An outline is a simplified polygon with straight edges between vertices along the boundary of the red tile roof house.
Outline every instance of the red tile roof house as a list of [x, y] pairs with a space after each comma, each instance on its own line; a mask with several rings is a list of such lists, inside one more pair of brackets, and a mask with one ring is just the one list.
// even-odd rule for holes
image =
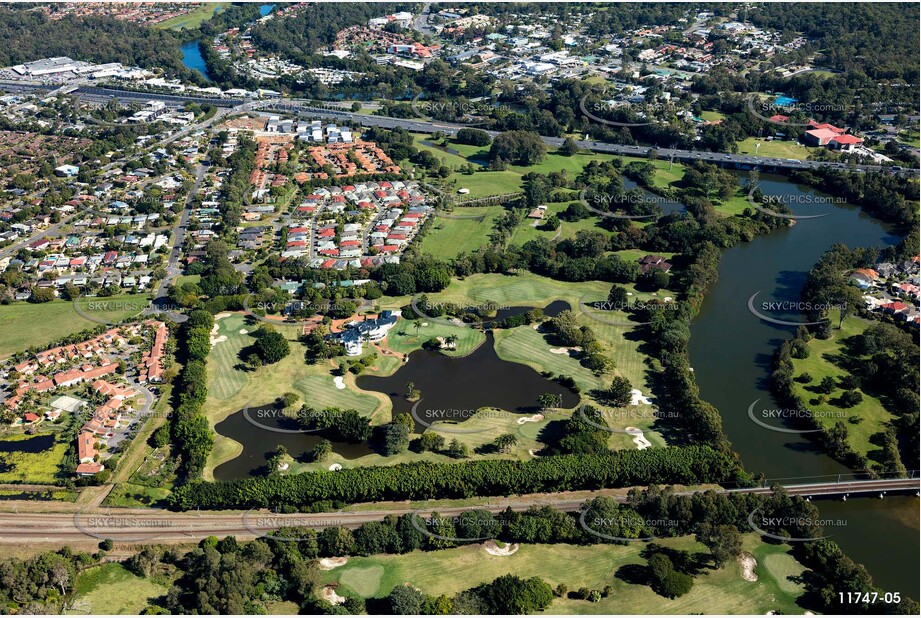
[[862, 144], [864, 140], [851, 134], [842, 134], [844, 135], [839, 135], [833, 138], [829, 141], [828, 146], [834, 148], [842, 150], [851, 150], [855, 147]]
[[651, 269], [657, 269], [667, 273], [669, 272], [672, 266], [664, 257], [655, 255], [647, 255], [638, 261], [641, 266], [641, 271], [644, 275], [646, 273]]
[[82, 463], [77, 466], [75, 471], [78, 475], [83, 476], [91, 476], [97, 474], [103, 470], [104, 470], [104, 465], [100, 463], [96, 462], [90, 463]]
[[168, 329], [164, 322], [150, 322], [156, 329], [154, 342], [151, 350], [143, 355], [138, 379], [139, 383], [154, 382], [162, 382], [162, 358], [164, 351], [164, 347], [168, 334]]
[[92, 463], [98, 453], [95, 447], [96, 442], [96, 438], [94, 434], [90, 432], [80, 432], [78, 439], [78, 458], [81, 463]]

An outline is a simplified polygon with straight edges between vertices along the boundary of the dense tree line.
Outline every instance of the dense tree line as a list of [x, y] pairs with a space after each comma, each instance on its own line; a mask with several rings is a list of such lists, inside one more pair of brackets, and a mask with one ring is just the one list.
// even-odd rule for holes
[[745, 482], [746, 477], [732, 457], [705, 446], [690, 446], [638, 451], [621, 451], [596, 455], [569, 455], [524, 461], [502, 460], [482, 460], [456, 464], [420, 462], [384, 467], [369, 467], [331, 472], [325, 471], [278, 477], [256, 478], [214, 483], [192, 482], [176, 490], [171, 497], [171, 506], [182, 511], [201, 507], [217, 509], [276, 506], [283, 505], [299, 508], [384, 500], [469, 497], [479, 495], [504, 495], [610, 487], [621, 487], [639, 484], [677, 482], [685, 484]]
[[172, 455], [180, 460], [178, 475], [180, 479], [187, 480], [200, 477], [212, 449], [214, 437], [202, 408], [207, 398], [207, 373], [206, 366], [207, 356], [210, 351], [210, 333], [215, 321], [212, 314], [204, 310], [193, 310], [179, 332], [185, 345], [178, 345], [176, 349], [186, 349], [185, 363], [178, 377], [177, 387], [173, 391], [173, 415], [170, 426]]
[[809, 185], [828, 193], [846, 198], [848, 202], [859, 205], [870, 214], [884, 221], [896, 224], [914, 236], [913, 255], [917, 255], [918, 247], [919, 185], [914, 177], [877, 172], [859, 173], [829, 168], [819, 168], [811, 170], [794, 172], [791, 177], [792, 181]]

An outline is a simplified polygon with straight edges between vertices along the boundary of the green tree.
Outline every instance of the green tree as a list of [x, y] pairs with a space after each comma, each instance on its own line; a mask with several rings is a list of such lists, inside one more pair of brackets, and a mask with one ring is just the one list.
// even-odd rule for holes
[[610, 388], [608, 389], [607, 396], [612, 405], [619, 407], [623, 407], [629, 404], [632, 400], [632, 387], [628, 379], [621, 376], [616, 376], [612, 381]]
[[705, 522], [696, 536], [698, 541], [708, 547], [710, 551], [717, 569], [722, 568], [728, 561], [732, 560], [742, 552], [742, 536], [736, 527], [731, 525], [712, 525]]

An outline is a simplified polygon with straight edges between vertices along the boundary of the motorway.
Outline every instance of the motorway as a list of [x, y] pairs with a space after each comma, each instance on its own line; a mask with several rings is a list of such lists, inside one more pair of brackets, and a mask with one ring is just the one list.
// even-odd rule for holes
[[[333, 526], [353, 528], [372, 521], [380, 521], [387, 515], [402, 515], [415, 512], [425, 517], [435, 510], [442, 516], [452, 517], [475, 508], [497, 513], [509, 508], [521, 512], [533, 506], [548, 506], [567, 512], [578, 512], [587, 499], [584, 491], [581, 495], [561, 493], [501, 498], [482, 498], [484, 505], [412, 509], [404, 503], [381, 504], [381, 509], [351, 512], [274, 514], [264, 510], [212, 512], [175, 512], [157, 509], [89, 509], [66, 512], [49, 513], [47, 504], [40, 505], [42, 510], [26, 512], [0, 512], [0, 544], [19, 544], [25, 542], [69, 542], [108, 538], [123, 542], [192, 542], [209, 536], [235, 535], [242, 539], [259, 537], [284, 526], [293, 526], [320, 529]], [[921, 489], [921, 483], [915, 473], [915, 478], [814, 483], [784, 486], [789, 494], [810, 497], [819, 497], [916, 493]], [[772, 491], [768, 486], [730, 490], [716, 490], [722, 493], [745, 493], [766, 494]], [[621, 492], [613, 498], [622, 503], [627, 500]], [[591, 492], [595, 496], [610, 492]], [[685, 496], [693, 491], [678, 491]], [[61, 505], [62, 511], [69, 505]]]
[[[422, 119], [404, 119], [382, 116], [372, 116], [344, 110], [335, 110], [317, 106], [309, 101], [298, 99], [281, 99], [260, 101], [229, 98], [216, 98], [136, 92], [83, 85], [76, 91], [82, 98], [103, 102], [115, 98], [128, 101], [143, 101], [154, 99], [176, 104], [187, 102], [208, 103], [237, 111], [265, 108], [281, 113], [291, 113], [314, 118], [326, 118], [353, 123], [357, 125], [390, 128], [400, 127], [412, 132], [425, 133], [441, 132], [452, 135], [469, 125], [433, 121]], [[667, 148], [656, 148], [658, 158], [684, 162], [703, 161], [726, 167], [741, 169], [757, 168], [763, 171], [804, 170], [823, 168], [848, 169], [865, 172], [872, 171], [893, 171], [900, 174], [918, 175], [918, 170], [894, 170], [890, 167], [875, 165], [860, 165], [850, 166], [842, 163], [822, 161], [802, 161], [790, 159]], [[646, 157], [651, 149], [647, 146], [624, 145], [590, 141], [577, 141], [578, 146], [585, 150], [627, 156]], [[17, 92], [48, 88], [37, 83], [0, 81], [0, 89], [15, 88]], [[564, 138], [541, 136], [547, 146], [558, 147], [563, 143]], [[495, 131], [486, 131], [493, 137], [499, 133]]]

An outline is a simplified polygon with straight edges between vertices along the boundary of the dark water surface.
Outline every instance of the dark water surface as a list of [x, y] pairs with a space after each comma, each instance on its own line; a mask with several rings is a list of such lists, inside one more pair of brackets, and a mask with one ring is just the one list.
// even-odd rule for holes
[[[888, 246], [900, 240], [888, 228], [852, 206], [815, 203], [790, 204], [797, 214], [833, 213], [827, 217], [798, 221], [793, 227], [781, 229], [724, 251], [719, 269], [719, 279], [704, 301], [701, 312], [691, 326], [690, 359], [703, 398], [718, 407], [726, 433], [749, 471], [771, 478], [805, 478], [802, 482], [828, 475], [826, 481], [850, 470], [820, 451], [800, 434], [776, 432], [754, 424], [747, 414], [751, 402], [760, 398], [758, 409], [783, 408], [771, 393], [769, 380], [774, 350], [795, 334], [796, 327], [775, 325], [761, 320], [747, 310], [749, 296], [759, 291], [756, 307], [763, 301], [798, 301], [809, 270], [833, 243], [842, 242], [849, 246]], [[849, 524], [833, 531], [834, 537], [851, 558], [866, 565], [879, 586], [918, 598], [918, 498], [887, 498], [883, 500], [851, 499], [846, 502], [817, 501], [823, 517], [846, 518]], [[765, 195], [820, 196], [812, 188], [796, 185], [781, 176], [762, 175], [760, 183]], [[806, 320], [799, 313], [772, 313], [770, 317], [796, 321]]]

